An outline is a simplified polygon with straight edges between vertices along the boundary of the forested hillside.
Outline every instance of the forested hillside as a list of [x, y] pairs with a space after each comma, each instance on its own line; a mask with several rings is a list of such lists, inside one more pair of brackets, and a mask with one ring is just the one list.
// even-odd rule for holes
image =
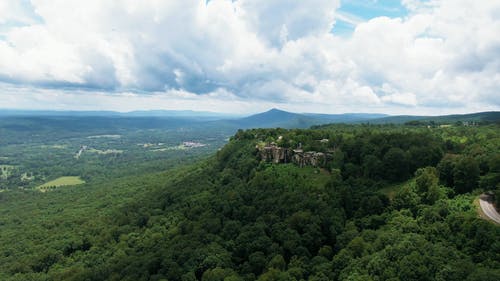
[[[213, 156], [195, 164], [164, 172], [117, 179], [80, 189], [76, 187], [42, 194], [34, 191], [11, 191], [0, 193], [0, 280], [167, 280], [172, 281], [211, 280], [402, 280], [500, 280], [500, 226], [479, 218], [474, 199], [485, 190], [498, 190], [500, 179], [500, 129], [498, 125], [472, 127], [456, 126], [437, 128], [399, 126], [331, 125], [306, 130], [260, 129], [238, 131], [225, 146]], [[264, 161], [262, 151], [266, 147], [298, 153], [314, 152], [325, 157], [315, 165], [298, 165], [290, 160]]]

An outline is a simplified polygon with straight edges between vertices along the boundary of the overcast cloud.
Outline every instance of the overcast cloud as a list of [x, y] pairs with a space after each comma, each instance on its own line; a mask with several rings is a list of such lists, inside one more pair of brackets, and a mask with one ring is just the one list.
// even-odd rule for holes
[[[500, 109], [500, 0], [477, 1], [471, 0], [403, 0], [402, 5], [409, 11], [405, 16], [393, 18], [379, 16], [363, 22], [355, 15], [340, 14], [341, 1], [331, 0], [292, 1], [242, 0], [184, 0], [180, 1], [136, 0], [113, 1], [109, 0], [1, 0], [0, 5], [0, 108], [115, 110], [125, 111], [139, 109], [187, 109], [229, 112], [255, 112], [275, 106], [293, 111], [337, 113], [344, 112], [376, 112], [422, 114], [456, 113]], [[332, 32], [337, 21], [355, 17], [353, 34], [340, 36]]]

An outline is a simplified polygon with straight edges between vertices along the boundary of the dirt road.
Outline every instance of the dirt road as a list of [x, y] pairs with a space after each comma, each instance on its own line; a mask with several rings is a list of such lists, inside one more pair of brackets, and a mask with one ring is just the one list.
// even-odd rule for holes
[[480, 205], [481, 208], [485, 215], [489, 217], [492, 220], [499, 224], [500, 224], [500, 215], [497, 211], [493, 205], [491, 201], [490, 202], [486, 196], [481, 195], [479, 199]]

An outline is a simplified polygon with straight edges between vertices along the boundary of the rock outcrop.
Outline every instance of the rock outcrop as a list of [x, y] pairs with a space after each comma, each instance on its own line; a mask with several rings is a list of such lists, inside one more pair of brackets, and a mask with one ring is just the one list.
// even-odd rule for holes
[[293, 157], [293, 162], [301, 167], [306, 166], [320, 167], [325, 166], [325, 165], [327, 161], [327, 154], [321, 152], [309, 151], [307, 152], [299, 152], [294, 154]]
[[311, 151], [304, 152], [302, 149], [292, 149], [280, 147], [273, 143], [260, 147], [256, 147], [259, 151], [262, 162], [263, 161], [269, 162], [277, 164], [282, 163], [294, 163], [301, 167], [307, 166], [320, 167], [324, 166], [329, 158], [331, 158], [331, 154], [327, 153]]
[[275, 144], [269, 144], [259, 149], [260, 152], [261, 160], [268, 162], [271, 162], [276, 164], [281, 163], [287, 163], [291, 162], [292, 155], [291, 154], [289, 149], [276, 146]]

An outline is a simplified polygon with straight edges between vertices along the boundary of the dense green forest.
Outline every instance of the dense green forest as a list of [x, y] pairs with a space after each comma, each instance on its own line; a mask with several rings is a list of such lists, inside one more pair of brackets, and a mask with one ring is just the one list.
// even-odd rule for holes
[[[0, 193], [0, 280], [167, 280], [172, 281], [211, 280], [405, 280], [500, 280], [500, 226], [479, 217], [475, 201], [480, 193], [491, 190], [500, 193], [500, 125], [429, 127], [425, 124], [409, 125], [330, 125], [304, 129], [258, 129], [238, 131], [221, 150], [205, 159], [177, 165], [167, 165], [130, 175], [122, 173], [79, 186], [58, 189], [44, 193], [26, 189], [13, 189]], [[283, 149], [320, 152], [326, 157], [316, 165], [298, 165], [290, 161], [263, 161], [260, 149], [270, 145]]]

